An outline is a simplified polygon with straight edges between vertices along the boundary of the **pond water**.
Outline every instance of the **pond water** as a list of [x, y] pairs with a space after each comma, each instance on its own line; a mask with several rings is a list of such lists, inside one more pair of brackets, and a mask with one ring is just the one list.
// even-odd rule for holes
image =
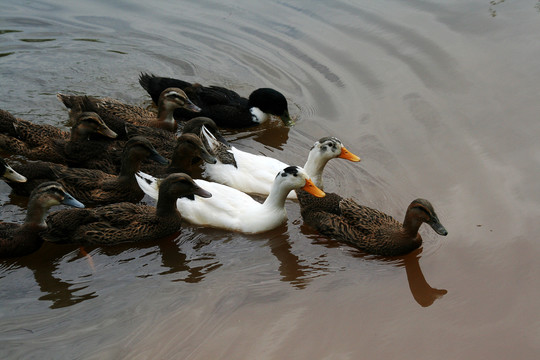
[[[361, 163], [332, 160], [325, 169], [325, 189], [387, 212], [401, 221], [412, 198], [429, 198], [450, 235], [440, 238], [427, 226], [422, 227], [423, 247], [407, 256], [389, 259], [371, 256], [319, 235], [302, 223], [297, 202], [287, 201], [288, 223], [272, 231], [254, 236], [186, 224], [179, 236], [139, 245], [87, 248], [93, 264], [74, 246], [46, 245], [28, 257], [0, 261], [0, 359], [354, 359], [391, 358], [414, 359], [538, 358], [540, 351], [539, 283], [540, 229], [540, 120], [540, 41], [540, 6], [533, 0], [513, 2], [481, 0], [283, 1], [76, 1], [3, 1], [0, 18], [0, 107], [26, 120], [66, 127], [67, 112], [54, 96], [58, 92], [114, 97], [131, 104], [148, 105], [151, 101], [137, 81], [140, 71], [232, 88], [245, 96], [258, 87], [274, 87], [286, 95], [297, 126], [286, 128], [277, 120], [252, 130], [226, 132], [226, 137], [243, 150], [275, 157], [290, 164], [302, 165], [313, 142], [324, 136], [338, 136], [351, 151], [363, 158]], [[0, 181], [1, 220], [23, 222], [27, 199], [11, 194], [8, 186]]]

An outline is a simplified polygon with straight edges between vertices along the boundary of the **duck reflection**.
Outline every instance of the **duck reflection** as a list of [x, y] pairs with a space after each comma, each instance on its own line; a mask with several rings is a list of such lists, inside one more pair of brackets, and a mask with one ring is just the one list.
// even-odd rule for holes
[[[64, 245], [50, 244], [46, 242], [39, 250], [30, 255], [14, 259], [4, 260], [9, 268], [15, 267], [25, 267], [32, 271], [35, 280], [40, 290], [43, 294], [38, 300], [53, 302], [49, 307], [53, 309], [71, 306], [90, 299], [96, 298], [99, 294], [89, 288], [93, 273], [100, 271], [100, 264], [96, 260], [95, 269], [88, 263], [86, 273], [78, 275], [74, 280], [64, 281], [54, 275], [58, 273], [62, 274], [62, 263], [68, 258], [68, 262], [79, 261], [82, 265], [85, 261], [86, 252], [94, 254], [97, 247], [85, 247], [83, 252], [75, 245]], [[154, 274], [134, 275], [140, 278], [152, 276], [168, 276], [172, 274], [182, 274], [182, 277], [171, 278], [171, 281], [182, 281], [188, 283], [197, 283], [203, 280], [209, 272], [219, 268], [222, 264], [215, 259], [215, 254], [208, 252], [201, 251], [205, 244], [194, 239], [188, 239], [197, 254], [195, 258], [182, 252], [180, 248], [181, 244], [186, 242], [182, 233], [158, 241], [134, 245], [126, 244], [108, 247], [99, 247], [98, 254], [118, 258], [112, 262], [122, 263], [122, 266], [126, 266], [125, 262], [148, 257], [153, 262], [155, 258], [147, 256], [154, 254], [161, 259], [161, 270]], [[129, 259], [120, 259], [128, 253]], [[194, 262], [202, 264], [193, 267]]]
[[291, 128], [275, 122], [266, 122], [254, 129], [250, 129], [250, 131], [244, 131], [224, 130], [224, 135], [232, 142], [244, 139], [251, 139], [263, 145], [279, 150], [283, 150], [283, 145], [287, 143], [289, 132]]
[[393, 257], [386, 257], [369, 255], [358, 250], [358, 257], [373, 259], [390, 262], [400, 267], [405, 267], [409, 287], [413, 297], [417, 303], [423, 307], [429, 307], [438, 299], [446, 294], [448, 290], [434, 288], [429, 285], [424, 276], [419, 263], [422, 251], [422, 247], [417, 249], [406, 255]]

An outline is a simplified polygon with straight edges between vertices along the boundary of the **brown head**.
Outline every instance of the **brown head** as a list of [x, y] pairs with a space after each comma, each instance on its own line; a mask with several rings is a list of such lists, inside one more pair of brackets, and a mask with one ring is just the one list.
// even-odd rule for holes
[[109, 138], [116, 138], [117, 134], [109, 128], [97, 113], [93, 112], [82, 112], [76, 116], [74, 125], [72, 128], [72, 137], [74, 134], [80, 138], [87, 138], [93, 134], [99, 134]]
[[166, 88], [160, 95], [158, 103], [158, 109], [162, 109], [166, 111], [166, 112], [170, 112], [178, 108], [184, 108], [191, 111], [195, 112], [199, 112], [202, 110], [200, 108], [193, 104], [184, 91], [179, 88]]
[[197, 135], [190, 133], [186, 133], [179, 136], [177, 140], [177, 144], [174, 152], [172, 162], [174, 163], [175, 157], [181, 157], [193, 159], [197, 159], [200, 158], [204, 161], [211, 164], [215, 164], [217, 161], [215, 157], [209, 153], [201, 140]]
[[432, 204], [428, 201], [424, 199], [419, 198], [411, 202], [407, 210], [405, 218], [404, 225], [410, 224], [411, 228], [416, 227], [416, 232], [421, 224], [421, 223], [425, 223], [431, 226], [436, 233], [443, 236], [447, 236], [448, 232], [440, 222], [437, 215], [434, 210]]

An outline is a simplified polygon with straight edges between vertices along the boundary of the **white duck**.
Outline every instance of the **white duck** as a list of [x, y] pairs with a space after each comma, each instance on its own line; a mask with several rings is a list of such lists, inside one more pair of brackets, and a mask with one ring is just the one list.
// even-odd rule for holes
[[[203, 225], [227, 229], [245, 233], [258, 233], [270, 230], [282, 224], [286, 219], [287, 215], [285, 205], [287, 194], [293, 189], [302, 189], [318, 197], [325, 196], [324, 192], [316, 187], [302, 168], [295, 166], [289, 166], [279, 172], [274, 178], [274, 182], [267, 198], [262, 204], [255, 200], [250, 196], [234, 188], [217, 183], [198, 179], [194, 181], [200, 186], [203, 187], [212, 194], [212, 198], [204, 199], [199, 197], [189, 198], [181, 198], [177, 200], [177, 207], [184, 219], [194, 224]], [[141, 189], [152, 198], [157, 199], [159, 184], [161, 180], [141, 172], [138, 172], [136, 177]]]
[[[202, 175], [211, 180], [229, 186], [247, 193], [268, 195], [270, 191], [276, 173], [288, 165], [276, 159], [262, 155], [257, 155], [242, 151], [234, 147], [219, 141], [203, 126], [201, 130], [201, 139], [206, 142], [210, 150], [215, 154], [218, 161], [214, 164], [203, 164], [204, 171]], [[322, 186], [322, 172], [327, 162], [333, 158], [341, 158], [356, 162], [361, 161], [359, 157], [351, 153], [345, 148], [340, 140], [334, 137], [325, 137], [317, 141], [311, 149], [304, 167], [305, 170], [316, 186]], [[293, 199], [297, 198], [296, 193], [290, 192], [288, 198]]]

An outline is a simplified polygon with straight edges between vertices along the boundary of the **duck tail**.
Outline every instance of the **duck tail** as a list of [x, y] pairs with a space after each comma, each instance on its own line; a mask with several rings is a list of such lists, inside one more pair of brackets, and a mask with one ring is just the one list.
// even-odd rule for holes
[[135, 174], [137, 182], [142, 191], [147, 195], [156, 200], [158, 199], [159, 191], [159, 179], [156, 178], [143, 172], [140, 171]]

